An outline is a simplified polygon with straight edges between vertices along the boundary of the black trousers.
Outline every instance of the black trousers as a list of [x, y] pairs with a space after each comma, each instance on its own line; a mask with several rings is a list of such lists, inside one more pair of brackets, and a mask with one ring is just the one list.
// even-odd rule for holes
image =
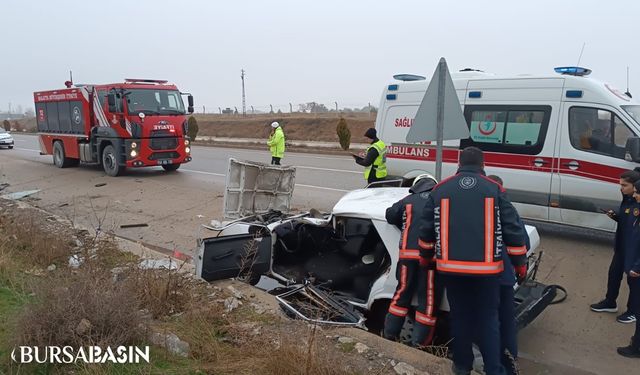
[[480, 348], [484, 363], [484, 369], [487, 375], [502, 375], [506, 373], [501, 361], [501, 343], [499, 323], [500, 285], [498, 277], [487, 276], [483, 277], [443, 275], [450, 308], [450, 319], [453, 340], [452, 345], [454, 366], [459, 371], [472, 371], [473, 361], [472, 343], [476, 342]]
[[[619, 292], [624, 273], [624, 252], [615, 250], [612, 258], [608, 273], [608, 277], [606, 299], [612, 302], [616, 302], [619, 295]], [[627, 301], [627, 310], [631, 310], [631, 291]]]
[[280, 163], [281, 159], [280, 157], [272, 157], [271, 164], [274, 165], [281, 165]]
[[[631, 311], [636, 315], [636, 319], [640, 317], [640, 277], [633, 277], [627, 276], [627, 282], [629, 286], [630, 292], [630, 299]], [[640, 349], [640, 320], [637, 319], [635, 323], [635, 328], [634, 339], [632, 345], [639, 349]]]

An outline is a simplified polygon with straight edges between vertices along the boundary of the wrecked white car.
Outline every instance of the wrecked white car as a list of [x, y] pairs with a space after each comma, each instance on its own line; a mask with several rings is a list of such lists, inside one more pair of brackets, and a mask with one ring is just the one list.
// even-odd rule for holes
[[[246, 210], [237, 210], [239, 206], [260, 208], [261, 212], [229, 222], [204, 227], [209, 236], [200, 237], [196, 265], [196, 273], [207, 281], [236, 277], [269, 289], [279, 284], [285, 287], [276, 288], [274, 293], [286, 311], [299, 318], [341, 325], [352, 325], [376, 331], [380, 329], [397, 284], [395, 273], [401, 232], [396, 226], [386, 223], [385, 209], [409, 194], [408, 188], [392, 187], [356, 190], [348, 193], [339, 200], [330, 213], [320, 213], [315, 210], [295, 215], [285, 214], [290, 197], [282, 188], [282, 181], [292, 181], [276, 175], [282, 171], [270, 171], [263, 166], [254, 171], [255, 176], [248, 172], [246, 162], [241, 162], [235, 166], [243, 170], [242, 175], [253, 182], [252, 189], [242, 188], [239, 184], [227, 181], [227, 196], [243, 196], [245, 200], [225, 197], [225, 211], [229, 216]], [[526, 326], [546, 308], [556, 295], [555, 288], [542, 285], [534, 280], [540, 257], [535, 251], [539, 244], [539, 235], [534, 227], [526, 226], [532, 246], [528, 253], [529, 263], [529, 276], [527, 281], [517, 288], [517, 320], [520, 328]], [[268, 196], [262, 178], [269, 173], [273, 175], [267, 179], [279, 187], [271, 186], [271, 204], [256, 201], [256, 196]], [[444, 316], [449, 309], [445, 297], [439, 306]], [[410, 329], [403, 332], [403, 340], [409, 340]], [[413, 324], [409, 318], [405, 326], [409, 327]], [[276, 282], [264, 278], [260, 279], [263, 274]]]

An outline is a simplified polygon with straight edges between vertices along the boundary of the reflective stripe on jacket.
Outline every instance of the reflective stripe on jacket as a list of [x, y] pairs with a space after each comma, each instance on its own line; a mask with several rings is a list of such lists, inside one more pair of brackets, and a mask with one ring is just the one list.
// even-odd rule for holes
[[386, 147], [383, 141], [379, 140], [372, 144], [367, 148], [366, 152], [368, 152], [371, 147], [375, 148], [378, 153], [378, 157], [374, 161], [372, 165], [366, 167], [364, 171], [364, 177], [367, 181], [373, 167], [375, 170], [375, 178], [383, 178], [387, 176], [386, 161]]
[[421, 240], [427, 243], [435, 242], [437, 270], [441, 272], [464, 275], [497, 275], [503, 271], [503, 252], [507, 252], [513, 265], [521, 265], [526, 263], [526, 249], [523, 228], [519, 225], [517, 212], [506, 196], [505, 190], [498, 184], [484, 176], [479, 168], [462, 167], [455, 176], [445, 179], [433, 189], [424, 211]]

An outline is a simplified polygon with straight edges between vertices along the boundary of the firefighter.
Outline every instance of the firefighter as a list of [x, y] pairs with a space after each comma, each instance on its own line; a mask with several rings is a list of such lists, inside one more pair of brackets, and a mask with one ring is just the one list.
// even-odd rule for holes
[[517, 212], [507, 198], [504, 190], [500, 185], [484, 176], [484, 161], [482, 151], [475, 147], [467, 147], [460, 154], [457, 174], [439, 183], [431, 192], [423, 213], [420, 239], [426, 246], [435, 245], [436, 266], [446, 288], [450, 311], [452, 333], [453, 369], [455, 374], [470, 374], [473, 364], [472, 342], [477, 341], [484, 361], [484, 370], [487, 375], [506, 374], [501, 361], [498, 309], [500, 301], [500, 275], [504, 269], [503, 254], [508, 254], [519, 278], [524, 278], [526, 251], [523, 229], [518, 222]]
[[[629, 288], [631, 311], [637, 317], [640, 313], [640, 181], [636, 181], [634, 185], [634, 197], [636, 204], [631, 207], [631, 213], [628, 220], [632, 223], [632, 230], [624, 238], [623, 244], [624, 272], [627, 276], [627, 281]], [[618, 347], [617, 352], [624, 357], [633, 358], [640, 358], [640, 321], [636, 319], [634, 334], [629, 345], [625, 347]]]
[[[504, 266], [503, 272], [500, 276], [500, 291], [499, 318], [500, 329], [501, 355], [502, 363], [506, 370], [507, 374], [517, 374], [518, 370], [517, 357], [518, 359], [517, 338], [517, 328], [515, 314], [515, 300], [513, 287], [515, 283], [522, 283], [525, 278], [517, 278], [508, 256], [503, 258]], [[518, 214], [518, 223], [522, 227], [525, 239], [525, 243], [527, 251], [530, 249], [530, 239], [525, 229], [524, 224]], [[503, 186], [503, 180], [498, 176], [489, 174], [488, 178]], [[527, 271], [524, 263], [517, 273], [521, 276], [525, 276]]]
[[[624, 258], [623, 245], [625, 237], [633, 228], [633, 220], [629, 221], [628, 219], [631, 214], [631, 207], [637, 205], [633, 197], [634, 189], [634, 183], [640, 179], [640, 172], [630, 170], [622, 173], [620, 177], [620, 190], [622, 194], [622, 200], [619, 208], [617, 212], [610, 210], [605, 213], [612, 219], [617, 222], [617, 226], [615, 235], [614, 250], [610, 265], [608, 272], [607, 291], [604, 299], [597, 303], [590, 305], [591, 310], [597, 312], [618, 312], [617, 300], [621, 283], [624, 273]], [[636, 317], [631, 310], [631, 296], [629, 296], [626, 311], [617, 317], [617, 321], [623, 323], [632, 323], [636, 321]]]
[[399, 258], [396, 270], [397, 287], [387, 313], [384, 326], [383, 336], [388, 339], [396, 341], [401, 331], [405, 318], [408, 314], [413, 297], [417, 292], [418, 300], [418, 307], [415, 313], [415, 324], [412, 339], [412, 345], [417, 347], [428, 345], [432, 340], [435, 328], [435, 304], [436, 299], [435, 284], [435, 264], [433, 260], [433, 245], [421, 247], [418, 240], [419, 232], [419, 219], [430, 192], [436, 184], [435, 178], [428, 174], [424, 174], [417, 177], [409, 191], [410, 195], [397, 202], [386, 210], [386, 221], [402, 230], [399, 246]]
[[365, 167], [364, 173], [364, 177], [368, 184], [375, 182], [384, 180], [387, 175], [386, 162], [386, 147], [383, 141], [377, 138], [377, 133], [375, 128], [369, 128], [363, 135], [371, 140], [370, 145], [366, 150], [366, 154], [364, 158], [354, 154], [352, 154], [357, 164]]
[[283, 131], [279, 123], [275, 121], [271, 123], [271, 128], [272, 128], [267, 144], [269, 146], [272, 157], [271, 164], [274, 165], [281, 165], [280, 162], [284, 155], [285, 149], [285, 136]]

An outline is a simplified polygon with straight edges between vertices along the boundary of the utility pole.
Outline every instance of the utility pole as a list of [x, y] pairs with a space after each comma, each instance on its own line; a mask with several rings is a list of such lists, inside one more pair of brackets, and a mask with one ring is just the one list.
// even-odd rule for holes
[[220, 115], [221, 113], [222, 115], [222, 112], [221, 107], [218, 107]]
[[270, 104], [270, 113], [273, 114], [274, 113], [273, 109], [273, 105]]
[[252, 115], [255, 114], [254, 107], [255, 106], [251, 106], [252, 114]]
[[207, 113], [206, 112], [205, 106], [203, 104], [203, 114]]
[[368, 112], [370, 118], [371, 115], [371, 105], [369, 101], [368, 106]]
[[243, 116], [246, 116], [246, 107], [245, 88], [244, 80], [245, 74], [245, 72], [242, 68], [241, 72], [242, 88], [242, 112]]
[[289, 103], [290, 109], [290, 113], [294, 112], [292, 110], [292, 103]]

